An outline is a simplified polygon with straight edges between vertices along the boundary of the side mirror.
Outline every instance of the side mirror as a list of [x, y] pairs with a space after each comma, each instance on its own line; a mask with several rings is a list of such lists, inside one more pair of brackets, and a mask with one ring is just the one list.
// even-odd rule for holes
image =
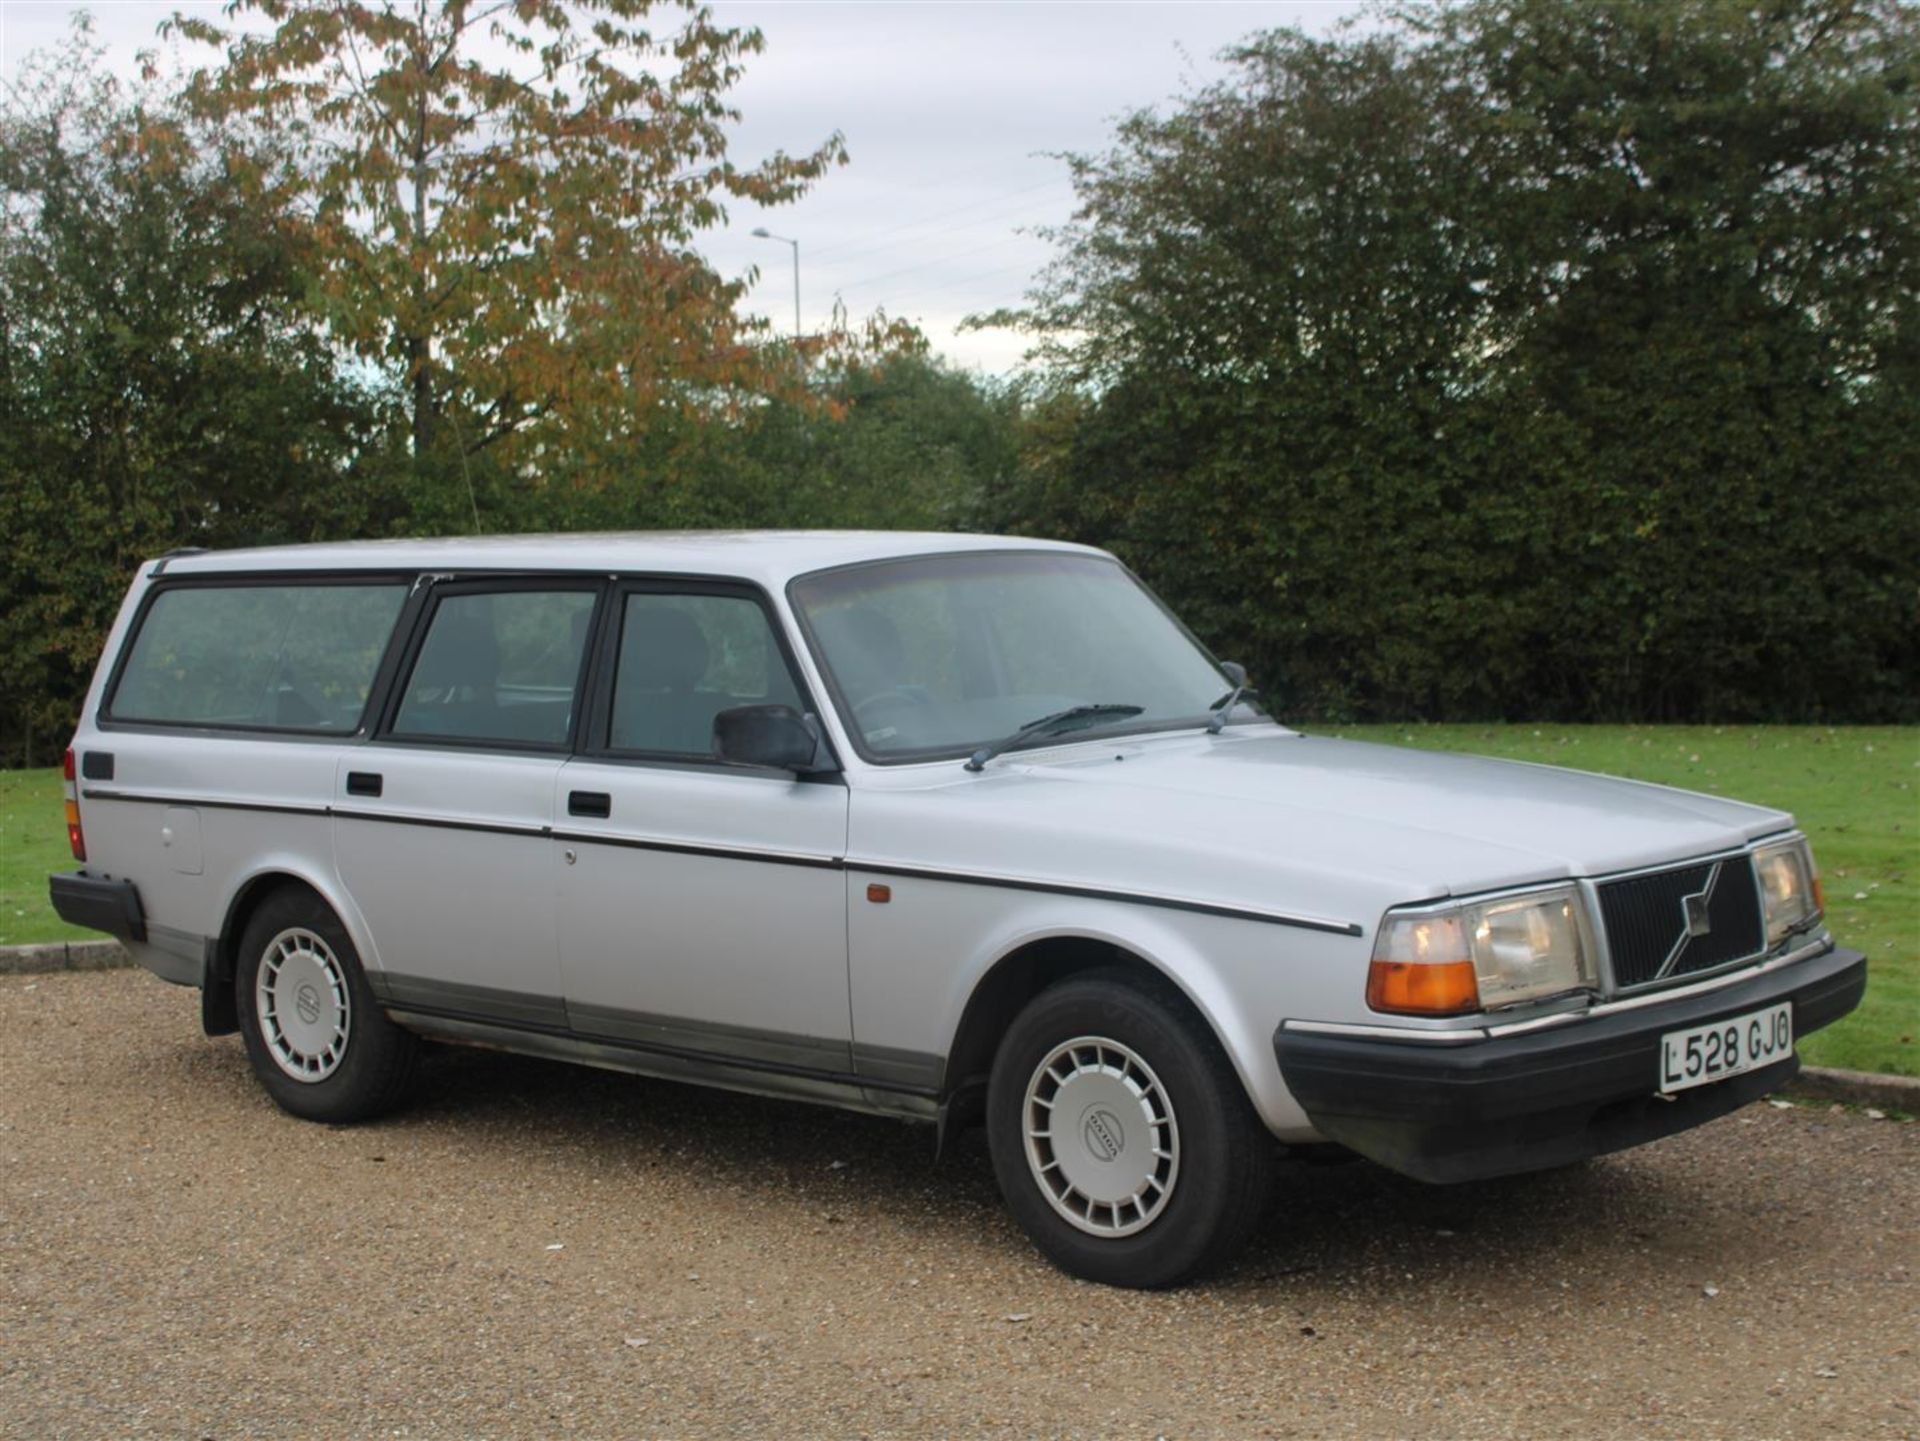
[[716, 757], [730, 763], [805, 773], [832, 768], [818, 764], [823, 747], [814, 725], [793, 708], [780, 703], [734, 707], [716, 713], [713, 723], [712, 749]]
[[1241, 664], [1231, 661], [1223, 661], [1218, 664], [1221, 671], [1233, 687], [1211, 707], [1212, 713], [1206, 728], [1209, 734], [1216, 735], [1221, 733], [1235, 708], [1244, 701], [1250, 702], [1260, 694], [1248, 684], [1248, 673]]
[[[1279, 672], [1276, 664], [1269, 664], [1265, 673], [1266, 679], [1259, 689], [1247, 689], [1247, 695], [1261, 700], [1264, 706], [1270, 707], [1281, 700], [1283, 694], [1284, 678]], [[1227, 678], [1236, 688], [1248, 686], [1248, 675], [1244, 665], [1229, 661], [1220, 663], [1220, 668]]]

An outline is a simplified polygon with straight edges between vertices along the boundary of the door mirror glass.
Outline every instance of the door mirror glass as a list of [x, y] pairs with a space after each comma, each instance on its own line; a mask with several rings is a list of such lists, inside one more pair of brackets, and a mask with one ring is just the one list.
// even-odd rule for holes
[[779, 703], [733, 707], [716, 713], [713, 720], [713, 754], [729, 763], [779, 769], [800, 773], [823, 769], [816, 763], [822, 747], [814, 728], [793, 707]]

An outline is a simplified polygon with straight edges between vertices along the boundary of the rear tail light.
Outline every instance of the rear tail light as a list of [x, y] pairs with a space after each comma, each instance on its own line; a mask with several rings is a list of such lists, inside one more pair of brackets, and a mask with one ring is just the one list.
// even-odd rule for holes
[[75, 859], [82, 862], [87, 861], [87, 856], [78, 802], [75, 753], [70, 747], [65, 753], [63, 769], [66, 825], [71, 852]]

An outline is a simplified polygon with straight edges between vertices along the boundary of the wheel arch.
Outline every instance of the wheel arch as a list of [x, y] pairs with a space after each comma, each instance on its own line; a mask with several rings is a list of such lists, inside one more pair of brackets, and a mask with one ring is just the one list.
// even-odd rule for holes
[[1072, 976], [1092, 971], [1116, 972], [1190, 1012], [1199, 1021], [1253, 1098], [1241, 1061], [1207, 1007], [1176, 968], [1165, 963], [1149, 948], [1115, 936], [1094, 931], [1064, 931], [1024, 939], [1010, 946], [983, 970], [968, 995], [947, 1050], [942, 1075], [942, 1135], [978, 1120], [983, 1108], [986, 1083], [999, 1042], [1016, 1016], [1036, 995]]
[[271, 896], [289, 888], [306, 891], [331, 909], [348, 931], [363, 958], [370, 953], [362, 937], [357, 914], [333, 888], [288, 859], [264, 862], [237, 883], [228, 902], [218, 933], [210, 940], [202, 989], [202, 1025], [208, 1036], [231, 1034], [240, 1028], [233, 985], [238, 965], [240, 940], [255, 911]]

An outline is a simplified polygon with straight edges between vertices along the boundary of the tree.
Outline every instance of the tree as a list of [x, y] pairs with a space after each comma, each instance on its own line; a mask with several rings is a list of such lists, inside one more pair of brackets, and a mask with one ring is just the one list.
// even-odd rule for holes
[[1068, 532], [1117, 545], [1198, 620], [1217, 646], [1289, 681], [1295, 711], [1336, 715], [1593, 718], [1888, 717], [1913, 714], [1920, 652], [1920, 389], [1914, 385], [1920, 272], [1920, 13], [1887, 0], [1473, 1], [1376, 12], [1368, 26], [1318, 39], [1287, 30], [1254, 37], [1232, 54], [1233, 76], [1166, 113], [1130, 116], [1109, 153], [1073, 158], [1080, 206], [1028, 308], [988, 320], [1027, 327], [1058, 414], [1079, 418], [999, 501], [998, 523]]
[[813, 366], [806, 397], [772, 397], [730, 416], [664, 416], [640, 437], [619, 439], [611, 454], [576, 448], [553, 458], [547, 485], [511, 517], [516, 524], [573, 529], [641, 527], [949, 529], [971, 523], [983, 495], [1015, 468], [1015, 405], [1012, 398], [928, 356], [924, 340], [896, 325], [882, 324], [850, 333], [863, 341]]
[[953, 530], [971, 522], [983, 494], [1015, 466], [1014, 405], [1010, 397], [932, 358], [922, 346], [859, 357], [841, 367], [824, 392], [825, 406], [777, 405], [758, 416], [744, 437], [746, 472], [768, 478], [762, 492], [781, 496], [781, 505], [766, 518], [748, 523], [881, 529]]
[[[63, 740], [135, 563], [173, 547], [303, 540], [389, 528], [398, 518], [367, 465], [381, 424], [377, 402], [340, 376], [332, 353], [294, 318], [294, 301], [306, 285], [295, 235], [222, 163], [203, 160], [207, 137], [166, 101], [103, 77], [83, 24], [64, 51], [28, 61], [0, 113], [0, 584], [0, 764], [41, 761]], [[255, 167], [271, 165], [272, 156], [254, 151]]]
[[[415, 465], [463, 466], [497, 446], [520, 458], [550, 453], [573, 424], [640, 430], [662, 411], [717, 408], [789, 383], [792, 357], [768, 353], [734, 309], [743, 285], [717, 275], [693, 245], [733, 198], [768, 207], [793, 199], [845, 154], [837, 133], [806, 155], [777, 154], [747, 169], [726, 158], [727, 93], [763, 42], [758, 31], [724, 28], [693, 0], [234, 0], [228, 18], [259, 16], [271, 29], [235, 31], [183, 14], [169, 22], [182, 36], [222, 47], [224, 63], [193, 75], [193, 97], [203, 115], [267, 125], [293, 148], [297, 164], [260, 182], [303, 208], [316, 252], [316, 301], [332, 335], [404, 384]], [[679, 18], [669, 32], [649, 28], [657, 10]]]

